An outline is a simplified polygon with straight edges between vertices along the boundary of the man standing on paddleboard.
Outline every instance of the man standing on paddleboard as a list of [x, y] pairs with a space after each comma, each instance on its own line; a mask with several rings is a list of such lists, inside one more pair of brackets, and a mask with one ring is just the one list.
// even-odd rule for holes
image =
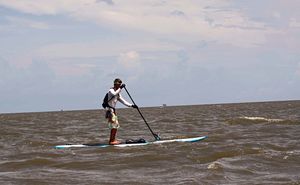
[[120, 93], [121, 91], [125, 86], [125, 84], [122, 84], [122, 80], [118, 78], [114, 80], [114, 87], [110, 88], [109, 92], [106, 95], [103, 101], [103, 105], [102, 103], [103, 108], [105, 108], [106, 112], [105, 117], [108, 121], [108, 125], [111, 130], [109, 142], [109, 144], [113, 145], [120, 144], [120, 143], [117, 139], [116, 141], [116, 136], [117, 130], [120, 126], [116, 112], [115, 108], [116, 106], [117, 101], [119, 101], [123, 104], [128, 107], [138, 108], [138, 106], [137, 105], [128, 103], [121, 95]]

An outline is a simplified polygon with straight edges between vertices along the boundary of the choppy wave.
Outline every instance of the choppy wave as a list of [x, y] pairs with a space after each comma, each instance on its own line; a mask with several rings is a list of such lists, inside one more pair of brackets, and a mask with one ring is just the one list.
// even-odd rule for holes
[[243, 116], [244, 117], [240, 117], [232, 119], [227, 120], [228, 123], [231, 124], [253, 124], [266, 123], [283, 124], [300, 124], [300, 120], [295, 120], [283, 119], [273, 118], [259, 117]]

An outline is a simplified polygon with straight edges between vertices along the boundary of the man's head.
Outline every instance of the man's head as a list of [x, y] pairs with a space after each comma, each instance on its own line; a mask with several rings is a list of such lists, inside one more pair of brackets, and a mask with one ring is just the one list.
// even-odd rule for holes
[[118, 78], [117, 77], [114, 81], [114, 85], [116, 86], [117, 85], [121, 85], [122, 84], [122, 80]]

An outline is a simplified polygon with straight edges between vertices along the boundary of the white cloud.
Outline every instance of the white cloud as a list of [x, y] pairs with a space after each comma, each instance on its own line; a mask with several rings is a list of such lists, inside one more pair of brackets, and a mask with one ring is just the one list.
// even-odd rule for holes
[[0, 0], [0, 5], [17, 10], [22, 12], [31, 14], [36, 15], [57, 15], [57, 14], [69, 12], [74, 11], [80, 6], [84, 5], [84, 1], [76, 0], [61, 0], [63, 1], [57, 0], [37, 0], [39, 1], [29, 0], [24, 1], [16, 0], [12, 0], [8, 1], [4, 0]]
[[128, 51], [130, 52], [122, 53], [121, 53], [118, 60], [121, 65], [127, 69], [133, 69], [133, 68], [135, 69], [139, 67], [140, 63], [140, 57], [138, 52], [134, 51]]
[[29, 19], [17, 17], [8, 16], [7, 18], [6, 16], [6, 20], [8, 20], [13, 27], [18, 28], [28, 27], [36, 29], [41, 29], [41, 30], [45, 29], [49, 29], [49, 25], [47, 23], [39, 21], [34, 21]]
[[281, 18], [281, 14], [278, 12], [274, 11], [273, 13], [272, 11], [272, 17], [274, 17], [276, 19], [280, 19]]
[[98, 57], [113, 56], [117, 56], [121, 53], [126, 53], [129, 51], [162, 51], [177, 50], [180, 48], [174, 44], [163, 41], [155, 40], [157, 39], [134, 37], [129, 37], [122, 39], [117, 38], [115, 39], [113, 38], [96, 40], [92, 42], [77, 42], [73, 43], [65, 42], [45, 45], [35, 50], [31, 55], [46, 58], [65, 58], [88, 57]]
[[[30, 13], [36, 15], [55, 15], [60, 14], [69, 16], [81, 21], [89, 21], [110, 27], [117, 30], [121, 28], [125, 31], [135, 33], [135, 31], [147, 34], [154, 34], [158, 37], [162, 37], [180, 41], [204, 40], [216, 40], [221, 43], [226, 43], [249, 47], [265, 43], [265, 35], [272, 30], [266, 28], [263, 23], [258, 23], [247, 18], [242, 11], [235, 9], [228, 11], [225, 10], [232, 5], [230, 1], [219, 2], [213, 1], [192, 1], [194, 0], [184, 1], [179, 0], [160, 2], [162, 1], [130, 0], [126, 1], [120, 0], [116, 0], [109, 4], [91, 0], [60, 0], [38, 1], [32, 0], [22, 1], [14, 0], [8, 1], [0, 0], [0, 5], [15, 9], [26, 13]], [[235, 42], [230, 38], [235, 34]]]
[[291, 18], [289, 22], [289, 27], [291, 28], [295, 28], [299, 29], [300, 27], [300, 21], [295, 18]]

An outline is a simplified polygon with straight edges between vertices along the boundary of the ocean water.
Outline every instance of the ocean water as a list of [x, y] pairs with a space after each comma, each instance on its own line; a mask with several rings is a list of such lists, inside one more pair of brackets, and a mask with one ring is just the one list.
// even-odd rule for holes
[[[284, 101], [277, 102], [206, 105], [142, 108], [141, 111], [151, 127], [163, 139], [194, 137], [208, 135], [207, 139], [194, 143], [172, 143], [120, 148], [116, 147], [98, 148], [57, 149], [53, 146], [63, 144], [102, 143], [108, 142], [109, 134], [103, 110], [70, 111], [56, 112], [8, 114], [0, 114], [0, 184], [8, 185], [13, 184], [37, 184], [41, 185], [54, 184], [139, 184], [246, 184], [300, 184], [300, 101]], [[154, 139], [136, 109], [117, 109], [121, 126], [118, 132], [118, 140], [145, 138], [150, 141]]]

